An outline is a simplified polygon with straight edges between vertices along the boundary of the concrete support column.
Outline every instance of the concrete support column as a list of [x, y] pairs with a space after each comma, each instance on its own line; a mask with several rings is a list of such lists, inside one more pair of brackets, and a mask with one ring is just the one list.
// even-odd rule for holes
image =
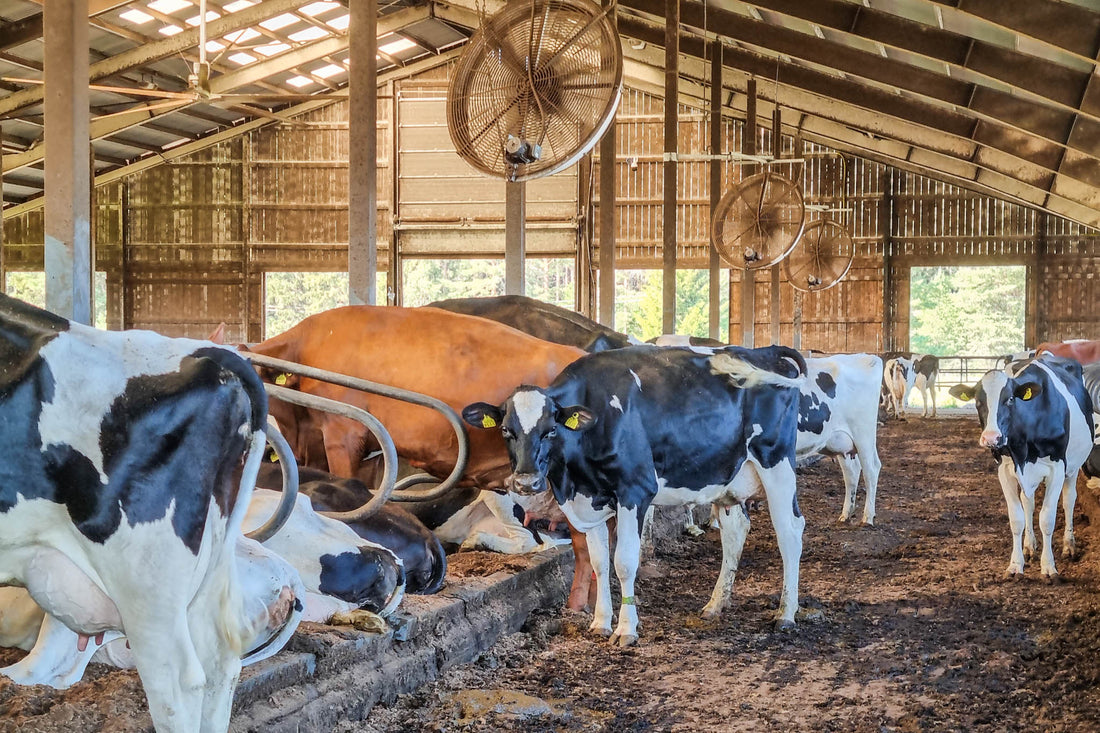
[[[710, 151], [712, 155], [722, 154], [722, 131], [721, 100], [723, 88], [722, 77], [722, 43], [715, 42], [711, 46], [710, 130]], [[717, 250], [711, 242], [709, 250], [709, 338], [720, 340], [720, 271], [721, 263]], [[709, 199], [711, 221], [722, 194], [722, 161], [713, 158], [709, 163], [710, 184]]]
[[349, 241], [348, 245], [349, 299], [350, 304], [376, 304], [377, 245], [377, 0], [355, 0], [350, 2], [349, 43], [350, 74], [349, 81]]
[[510, 181], [505, 183], [506, 190], [505, 221], [505, 295], [525, 295], [525, 269], [526, 187], [525, 182], [514, 182]]
[[90, 203], [91, 178], [88, 162], [91, 151], [89, 136], [89, 107], [88, 0], [45, 3], [44, 19], [45, 231], [44, 253], [46, 281], [46, 308], [59, 315], [84, 324], [92, 324], [92, 273], [94, 258], [92, 253]]
[[677, 163], [674, 159], [677, 151], [678, 121], [678, 52], [679, 0], [669, 0], [666, 4], [665, 47], [664, 149], [663, 178], [663, 273], [662, 328], [664, 333], [675, 333], [677, 241], [676, 237], [678, 180], [677, 175]]

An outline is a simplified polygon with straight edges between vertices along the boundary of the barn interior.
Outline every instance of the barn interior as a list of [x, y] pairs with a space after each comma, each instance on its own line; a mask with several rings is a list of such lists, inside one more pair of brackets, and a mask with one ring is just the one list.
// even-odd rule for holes
[[[408, 273], [415, 263], [456, 260], [503, 265], [503, 292], [524, 294], [529, 263], [551, 263], [573, 281], [571, 309], [614, 327], [617, 272], [662, 272], [662, 331], [675, 332], [677, 272], [707, 273], [709, 336], [750, 346], [782, 343], [806, 350], [883, 353], [912, 350], [910, 282], [915, 269], [952, 266], [1011, 266], [1025, 269], [1024, 343], [1100, 338], [1100, 10], [1092, 0], [129, 0], [0, 0], [1, 288], [17, 275], [43, 273], [47, 309], [90, 323], [97, 288], [104, 294], [103, 326], [204, 339], [224, 323], [226, 341], [254, 343], [270, 337], [269, 277], [287, 272], [344, 274], [350, 303], [421, 305]], [[1096, 700], [1092, 659], [1100, 616], [1092, 594], [1074, 596], [1058, 650], [1085, 672], [1070, 683], [1043, 654], [1049, 640], [1029, 624], [1065, 600], [1058, 586], [1040, 588], [1016, 609], [1018, 589], [971, 578], [999, 573], [1005, 534], [995, 479], [958, 420], [950, 424], [951, 452], [940, 452], [934, 433], [915, 421], [885, 426], [883, 445], [891, 451], [880, 532], [808, 535], [807, 605], [820, 619], [796, 640], [761, 634], [778, 573], [774, 556], [745, 574], [747, 625], [724, 628], [704, 664], [721, 664], [730, 649], [785, 653], [812, 668], [822, 647], [859, 682], [860, 692], [823, 693], [800, 724], [768, 716], [763, 672], [737, 690], [738, 704], [767, 730], [871, 729], [864, 694], [880, 705], [909, 688], [872, 685], [920, 662], [937, 703], [990, 700], [980, 711], [882, 713], [873, 729], [977, 729], [1001, 714], [981, 685], [1020, 686], [1006, 703], [1019, 720], [1088, 730]], [[356, 632], [310, 629], [270, 666], [245, 674], [235, 725], [252, 730], [375, 730], [340, 725], [444, 669], [477, 659], [486, 678], [496, 636], [521, 628], [534, 608], [560, 608], [571, 568], [565, 553], [546, 553], [507, 578], [498, 574], [407, 605], [426, 637], [406, 646]], [[591, 26], [534, 19], [587, 5], [592, 27], [610, 21], [615, 43], [594, 41], [583, 52], [591, 68], [612, 78], [583, 85], [552, 78], [551, 113], [588, 130], [577, 144], [548, 144], [476, 163], [455, 142], [454, 82], [475, 49], [513, 44], [534, 55], [541, 46], [530, 33], [485, 32], [495, 18], [523, 29], [549, 27], [568, 46]], [[756, 251], [722, 242], [714, 221], [741, 199], [748, 208], [727, 222], [736, 242], [761, 221], [778, 218], [785, 232], [817, 230], [817, 250]], [[628, 681], [647, 660], [600, 653], [561, 675], [579, 686], [608, 669]], [[73, 699], [38, 692], [17, 706], [9, 687], [0, 700], [20, 714], [40, 708], [64, 731]], [[811, 474], [810, 528], [833, 522], [836, 476]], [[610, 724], [598, 709], [556, 719], [563, 729], [646, 729], [621, 709]], [[649, 642], [676, 657], [708, 631], [687, 623]], [[682, 577], [713, 579], [718, 561], [676, 539], [705, 570], [661, 556]], [[673, 578], [655, 581], [694, 623], [705, 589], [682, 601]], [[538, 669], [538, 645], [498, 656], [503, 669]], [[498, 115], [515, 106], [515, 89], [482, 85]], [[836, 580], [854, 546], [863, 596]], [[1096, 586], [1092, 563], [1064, 564], [1076, 589]], [[530, 636], [568, 634], [574, 621], [542, 620]], [[1041, 699], [1065, 693], [1069, 714], [1058, 718]], [[480, 730], [529, 729], [491, 716]], [[964, 465], [966, 494], [942, 476]], [[746, 553], [776, 554], [756, 532]], [[839, 696], [855, 707], [843, 717], [830, 717]], [[972, 629], [1004, 627], [993, 645]], [[950, 564], [931, 575], [913, 559]], [[824, 270], [799, 270], [813, 255], [824, 259]], [[488, 51], [479, 60], [506, 65], [505, 53]], [[552, 172], [516, 175], [546, 160]], [[99, 718], [78, 716], [85, 730], [98, 730]], [[392, 729], [416, 729], [409, 711]], [[1081, 547], [1096, 546], [1086, 523]], [[696, 729], [714, 723], [694, 710]]]
[[[746, 344], [779, 341], [827, 351], [887, 351], [909, 349], [909, 272], [914, 266], [1021, 264], [1027, 271], [1026, 343], [1098, 336], [1096, 267], [1100, 93], [1095, 81], [1100, 18], [1088, 1], [898, 0], [799, 2], [617, 2], [604, 8], [617, 25], [623, 58], [622, 96], [607, 136], [571, 166], [526, 185], [524, 227], [507, 232], [507, 186], [476, 170], [457, 154], [447, 131], [447, 83], [470, 38], [505, 3], [476, 0], [382, 2], [350, 3], [210, 0], [200, 24], [198, 0], [88, 1], [88, 70], [67, 57], [49, 79], [49, 10], [33, 0], [6, 0], [0, 4], [0, 114], [4, 145], [2, 273], [59, 270], [80, 281], [94, 270], [105, 284], [107, 328], [150, 328], [172, 335], [204, 336], [224, 320], [233, 339], [255, 341], [265, 338], [264, 287], [266, 272], [350, 272], [351, 302], [412, 303], [403, 286], [403, 262], [428, 258], [483, 258], [521, 267], [525, 256], [562, 260], [576, 277], [575, 309], [607, 323], [613, 310], [615, 267], [664, 270], [666, 325], [676, 269], [711, 269], [710, 330]], [[790, 288], [783, 267], [730, 268], [711, 248], [711, 207], [737, 183], [767, 168], [798, 182], [810, 224], [827, 218], [851, 239], [852, 267], [835, 287], [811, 293]], [[82, 139], [46, 157], [44, 97], [88, 73], [87, 166]], [[57, 212], [83, 208], [90, 222], [77, 256], [48, 257], [49, 226], [81, 227], [46, 213], [55, 179]], [[357, 52], [378, 82], [356, 90], [348, 66]], [[719, 313], [716, 293], [728, 289], [729, 309]], [[509, 292], [522, 292], [522, 278], [506, 283]], [[366, 268], [382, 274], [377, 289]]]

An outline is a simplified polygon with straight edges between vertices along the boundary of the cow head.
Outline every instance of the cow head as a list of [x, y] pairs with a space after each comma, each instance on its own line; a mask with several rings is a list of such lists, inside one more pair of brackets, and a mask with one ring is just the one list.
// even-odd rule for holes
[[463, 411], [463, 418], [469, 425], [482, 429], [499, 429], [507, 444], [512, 469], [511, 490], [519, 494], [533, 494], [546, 490], [550, 453], [559, 443], [562, 431], [579, 432], [588, 429], [597, 422], [595, 415], [582, 406], [561, 407], [541, 388], [521, 385], [504, 404], [498, 407], [482, 402], [469, 405]]
[[1003, 371], [994, 370], [986, 373], [975, 386], [957, 384], [948, 391], [951, 395], [965, 402], [974, 400], [982, 430], [979, 440], [979, 446], [998, 451], [1006, 446], [1010, 429], [1016, 419], [1017, 414], [1043, 391], [1040, 383], [1027, 377], [1016, 378]]

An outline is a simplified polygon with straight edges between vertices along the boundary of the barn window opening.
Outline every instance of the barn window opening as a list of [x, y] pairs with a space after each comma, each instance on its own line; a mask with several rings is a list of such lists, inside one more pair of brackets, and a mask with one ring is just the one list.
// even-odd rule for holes
[[[18, 298], [39, 308], [45, 308], [45, 273], [41, 271], [7, 271], [6, 276], [6, 295]], [[95, 271], [93, 278], [93, 326], [102, 329], [107, 329], [106, 309], [107, 296], [106, 275], [105, 271]]]
[[[996, 365], [995, 357], [1022, 351], [1025, 345], [1026, 271], [1024, 266], [913, 267], [910, 274], [910, 349], [917, 353], [929, 353], [941, 357], [940, 375], [937, 381], [937, 404], [955, 406], [947, 391], [955, 383], [976, 381], [984, 371]], [[915, 391], [908, 397], [911, 405], [920, 398]]]
[[[651, 269], [627, 270], [616, 270], [615, 303], [615, 329], [643, 340], [662, 335], [663, 313], [663, 271]], [[709, 335], [709, 271], [704, 269], [682, 269], [677, 271], [675, 333], [683, 335], [705, 337]], [[723, 268], [720, 272], [719, 339], [728, 344], [729, 270]]]
[[[501, 296], [505, 291], [505, 264], [503, 259], [451, 259], [407, 258], [402, 261], [402, 306], [417, 307], [442, 299]], [[575, 285], [575, 264], [573, 258], [549, 257], [545, 258], [527, 257], [525, 264], [525, 293], [530, 297], [575, 311], [576, 296]]]
[[[283, 332], [308, 316], [334, 308], [349, 305], [349, 278], [347, 272], [267, 272], [265, 276], [264, 288], [265, 310], [264, 337], [268, 338]], [[387, 273], [379, 270], [376, 281], [377, 303], [389, 303], [387, 289]]]

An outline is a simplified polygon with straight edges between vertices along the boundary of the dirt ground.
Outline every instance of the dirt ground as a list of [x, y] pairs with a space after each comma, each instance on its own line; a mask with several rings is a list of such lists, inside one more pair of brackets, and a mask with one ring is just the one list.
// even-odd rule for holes
[[[638, 646], [623, 650], [587, 633], [588, 618], [548, 610], [535, 616], [521, 632], [507, 636], [474, 663], [450, 671], [442, 680], [371, 711], [366, 720], [341, 724], [339, 733], [510, 731], [936, 731], [1100, 731], [1100, 536], [1100, 513], [1093, 513], [1094, 527], [1079, 502], [1077, 514], [1078, 562], [1059, 561], [1062, 583], [1043, 584], [1036, 564], [1029, 564], [1023, 581], [1002, 581], [1011, 548], [1004, 503], [988, 453], [977, 448], [977, 424], [972, 415], [889, 423], [878, 432], [883, 464], [875, 528], [836, 524], [843, 491], [839, 469], [829, 460], [799, 471], [800, 505], [807, 518], [800, 584], [802, 615], [795, 631], [778, 633], [771, 628], [780, 586], [780, 562], [766, 508], [755, 512], [731, 606], [718, 622], [705, 624], [698, 617], [716, 579], [721, 557], [715, 529], [701, 538], [677, 537], [663, 545], [636, 590], [643, 633]], [[110, 731], [139, 729], [148, 722], [138, 676], [92, 664], [84, 681], [69, 691], [18, 687], [0, 679], [0, 731]], [[528, 559], [467, 552], [451, 559], [452, 579], [527, 567]], [[0, 665], [16, 660], [20, 653], [0, 651]]]
[[[656, 576], [641, 580], [636, 588], [643, 634], [637, 647], [622, 650], [586, 633], [588, 618], [544, 612], [469, 666], [453, 670], [436, 683], [372, 711], [366, 721], [343, 724], [341, 733], [416, 731], [926, 731], [1100, 731], [1100, 542], [1079, 501], [1077, 514], [1078, 562], [1059, 561], [1062, 583], [1047, 585], [1031, 562], [1022, 581], [1002, 581], [1011, 548], [1005, 507], [990, 455], [977, 447], [977, 423], [972, 414], [931, 420], [915, 417], [881, 427], [878, 437], [883, 464], [875, 528], [836, 524], [843, 491], [839, 469], [829, 460], [800, 471], [800, 502], [807, 519], [799, 589], [805, 617], [794, 632], [772, 631], [780, 583], [780, 562], [766, 509], [755, 513], [731, 607], [716, 624], [698, 619], [721, 564], [717, 531], [698, 539], [680, 537], [657, 550]], [[1059, 551], [1062, 522], [1059, 518], [1055, 549]]]

